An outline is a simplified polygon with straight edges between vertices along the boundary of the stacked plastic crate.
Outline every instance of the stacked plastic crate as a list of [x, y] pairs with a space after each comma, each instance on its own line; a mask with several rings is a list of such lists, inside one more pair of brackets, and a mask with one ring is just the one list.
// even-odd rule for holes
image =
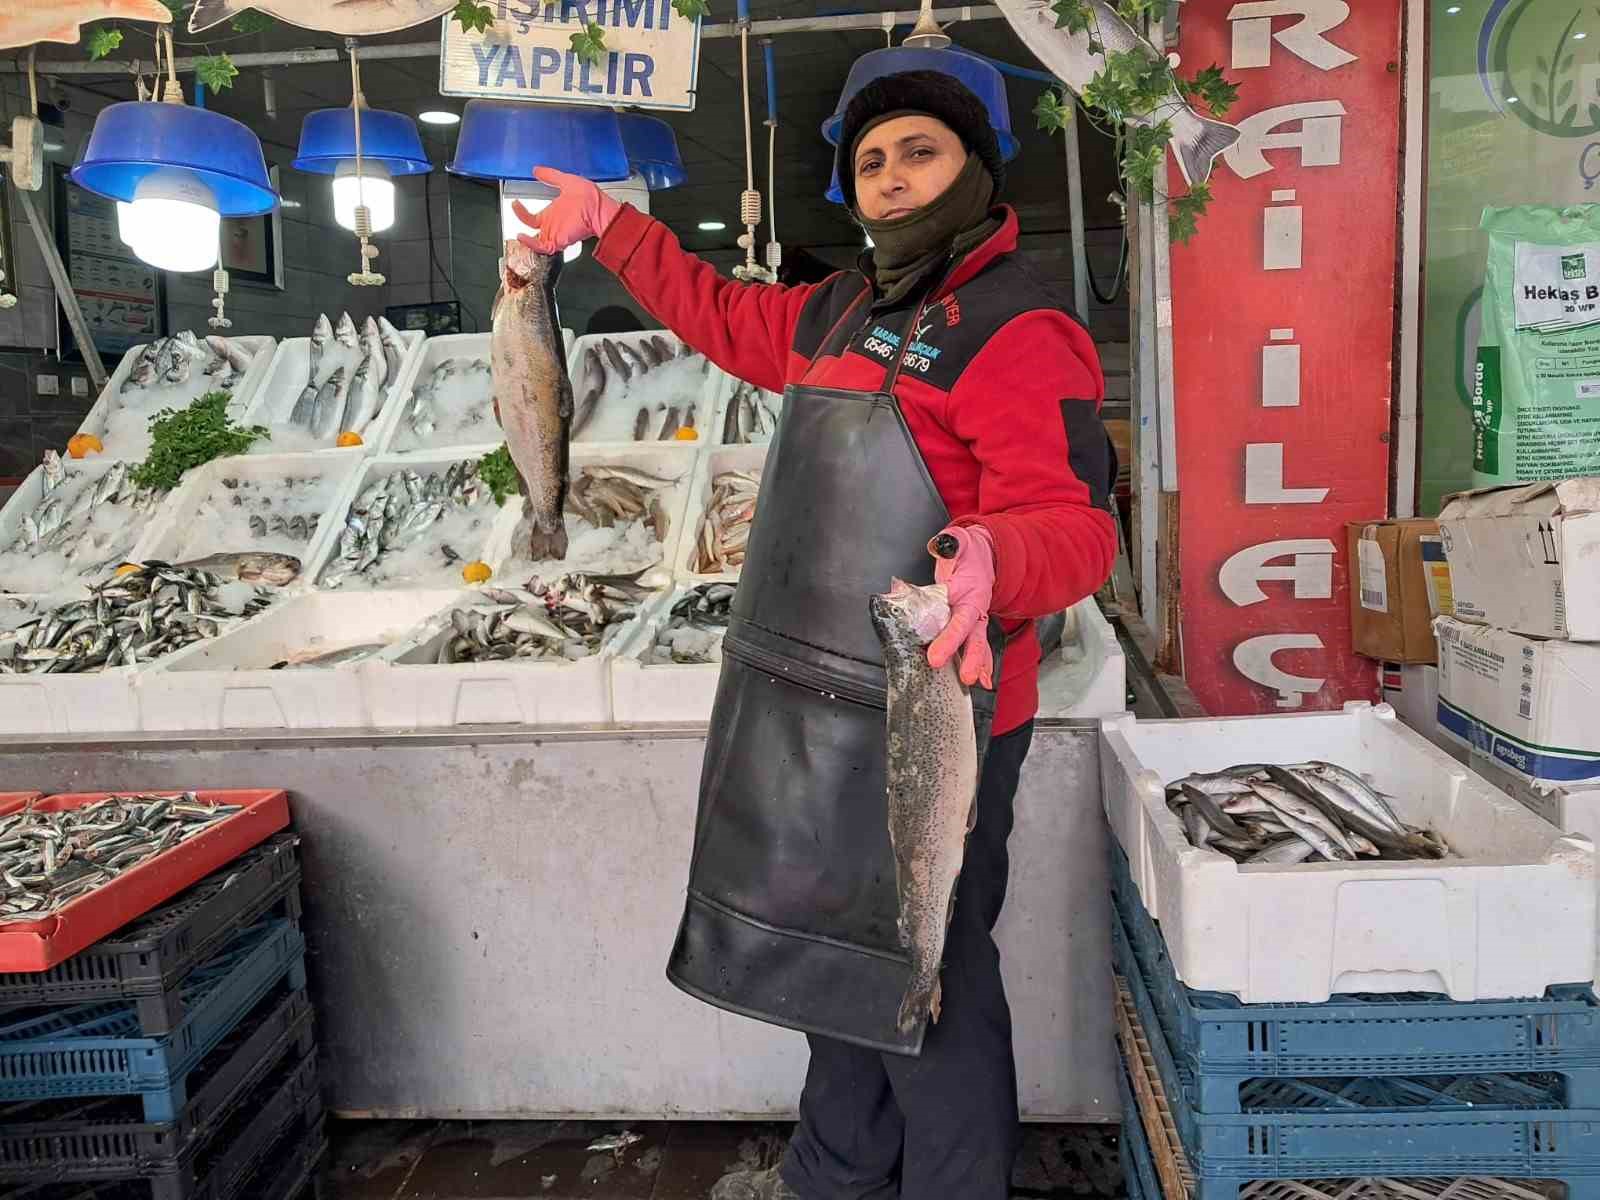
[[[1270, 753], [1272, 762], [1322, 757], [1297, 740], [1302, 722], [1317, 722], [1351, 768], [1370, 771], [1405, 800], [1398, 783], [1414, 754], [1420, 770], [1439, 752], [1375, 709], [1309, 717], [1109, 725], [1103, 757], [1113, 829], [1111, 848], [1113, 969], [1124, 1119], [1122, 1143], [1129, 1195], [1142, 1200], [1333, 1200], [1343, 1199], [1592, 1200], [1600, 1195], [1600, 1002], [1589, 983], [1552, 984], [1458, 1000], [1441, 990], [1383, 991], [1389, 964], [1411, 953], [1411, 978], [1463, 984], [1442, 965], [1461, 957], [1463, 936], [1479, 938], [1466, 956], [1479, 979], [1494, 965], [1479, 954], [1495, 921], [1506, 915], [1521, 923], [1530, 948], [1553, 927], [1566, 927], [1578, 962], [1594, 916], [1577, 893], [1565, 903], [1489, 912], [1490, 870], [1508, 873], [1532, 896], [1538, 874], [1556, 868], [1590, 889], [1595, 865], [1586, 844], [1562, 840], [1518, 863], [1515, 835], [1504, 831], [1482, 843], [1473, 828], [1519, 819], [1512, 802], [1445, 761], [1428, 770], [1451, 801], [1424, 823], [1420, 806], [1407, 818], [1441, 831], [1458, 851], [1442, 863], [1384, 862], [1370, 879], [1348, 863], [1246, 868], [1188, 844], [1176, 822], [1168, 828], [1161, 784], [1188, 769], [1206, 770]], [[1296, 960], [1318, 963], [1325, 979], [1357, 978], [1371, 991], [1335, 988], [1322, 1002], [1278, 1002], [1262, 983]], [[1251, 951], [1235, 981], [1252, 1002], [1184, 983], [1258, 935], [1267, 954]], [[1209, 870], [1241, 889], [1236, 907], [1196, 923]], [[1307, 898], [1328, 884], [1336, 903], [1326, 928], [1316, 925], [1316, 903], [1297, 903], [1292, 881]], [[1451, 925], [1429, 906], [1453, 889]], [[1390, 900], [1387, 912], [1363, 909], [1363, 890]], [[1136, 793], [1142, 826], [1116, 810]], [[1274, 904], [1255, 903], [1251, 888], [1279, 887]], [[1559, 979], [1548, 963], [1530, 956], [1525, 969]], [[1201, 723], [1226, 731], [1219, 740], [1202, 736]]]
[[312, 1191], [325, 1143], [311, 1004], [306, 993], [297, 838], [282, 832], [257, 845], [163, 904], [46, 971], [0, 974], [0, 1197], [95, 1196], [110, 1200], [293, 1200]]

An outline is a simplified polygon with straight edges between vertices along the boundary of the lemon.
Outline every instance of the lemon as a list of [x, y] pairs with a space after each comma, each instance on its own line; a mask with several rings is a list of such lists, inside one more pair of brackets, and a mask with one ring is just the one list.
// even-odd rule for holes
[[474, 584], [485, 582], [492, 576], [491, 568], [481, 560], [476, 560], [465, 565], [462, 570], [462, 577], [467, 583]]

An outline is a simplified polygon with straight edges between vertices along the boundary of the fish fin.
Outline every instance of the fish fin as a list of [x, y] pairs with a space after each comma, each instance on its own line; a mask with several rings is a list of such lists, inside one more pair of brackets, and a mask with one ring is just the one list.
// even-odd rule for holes
[[940, 1002], [938, 979], [936, 975], [930, 987], [919, 987], [914, 979], [902, 1000], [897, 1017], [897, 1026], [900, 1033], [908, 1035], [914, 1032], [920, 1022], [930, 1016], [936, 1021]]
[[1208, 180], [1216, 157], [1236, 143], [1242, 135], [1236, 126], [1196, 115], [1194, 124], [1185, 128], [1184, 132], [1174, 143], [1175, 154], [1181, 172], [1189, 186]]
[[188, 29], [191, 33], [201, 32], [237, 14], [244, 6], [239, 4], [237, 0], [197, 0], [191, 13]]

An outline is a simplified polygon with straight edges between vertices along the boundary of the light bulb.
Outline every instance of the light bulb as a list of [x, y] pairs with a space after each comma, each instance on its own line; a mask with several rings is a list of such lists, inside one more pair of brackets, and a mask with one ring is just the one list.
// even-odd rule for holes
[[160, 269], [182, 273], [212, 269], [218, 260], [220, 217], [211, 188], [186, 171], [168, 169], [150, 173], [136, 186], [133, 202], [117, 204], [119, 235], [141, 260]]
[[393, 226], [395, 218], [395, 188], [388, 169], [380, 163], [364, 159], [359, 177], [352, 159], [340, 164], [333, 180], [333, 209], [335, 221], [342, 227], [352, 231], [356, 228], [354, 211], [363, 202], [369, 210], [372, 233], [382, 232]]
[[[503, 194], [501, 200], [502, 236], [505, 241], [515, 240], [519, 234], [528, 234], [534, 231], [519, 219], [513, 211], [513, 202], [520, 202], [530, 214], [536, 214], [552, 203], [549, 197], [520, 196]], [[582, 255], [582, 243], [574, 243], [566, 248], [563, 254], [563, 262], [571, 263]]]

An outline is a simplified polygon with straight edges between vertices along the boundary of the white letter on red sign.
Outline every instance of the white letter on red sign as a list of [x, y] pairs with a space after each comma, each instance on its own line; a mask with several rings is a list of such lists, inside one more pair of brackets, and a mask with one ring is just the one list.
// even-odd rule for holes
[[[1218, 575], [1219, 586], [1228, 599], [1237, 606], [1246, 607], [1269, 599], [1259, 585], [1261, 580], [1286, 580], [1294, 582], [1294, 599], [1330, 599], [1332, 595], [1332, 561], [1337, 548], [1327, 539], [1291, 539], [1258, 544], [1238, 551], [1223, 564]], [[1265, 565], [1273, 560], [1293, 556], [1292, 564], [1276, 566]]]
[[1276, 653], [1291, 650], [1321, 650], [1325, 646], [1318, 634], [1265, 634], [1238, 644], [1233, 653], [1233, 665], [1245, 678], [1279, 693], [1278, 708], [1297, 708], [1302, 706], [1304, 694], [1318, 692], [1326, 682], [1325, 678], [1300, 677], [1288, 674], [1275, 666], [1271, 660]]
[[[1240, 178], [1250, 178], [1273, 169], [1262, 152], [1269, 149], [1299, 148], [1300, 166], [1338, 166], [1342, 153], [1342, 119], [1347, 110], [1337, 99], [1290, 104], [1264, 110], [1238, 122], [1241, 138], [1225, 151], [1222, 157]], [[1300, 131], [1279, 133], [1272, 131], [1296, 121], [1301, 122]]]
[[[1356, 61], [1356, 56], [1322, 37], [1323, 33], [1343, 23], [1349, 16], [1349, 4], [1341, 0], [1261, 0], [1234, 5], [1227, 18], [1233, 23], [1232, 68], [1268, 68], [1271, 60], [1271, 43], [1273, 39], [1307, 62], [1325, 71]], [[1301, 16], [1301, 20], [1273, 35], [1271, 25], [1274, 16]]]
[[1295, 504], [1320, 503], [1328, 494], [1329, 488], [1309, 488], [1289, 489], [1284, 486], [1284, 449], [1282, 443], [1257, 443], [1245, 445], [1245, 504]]

